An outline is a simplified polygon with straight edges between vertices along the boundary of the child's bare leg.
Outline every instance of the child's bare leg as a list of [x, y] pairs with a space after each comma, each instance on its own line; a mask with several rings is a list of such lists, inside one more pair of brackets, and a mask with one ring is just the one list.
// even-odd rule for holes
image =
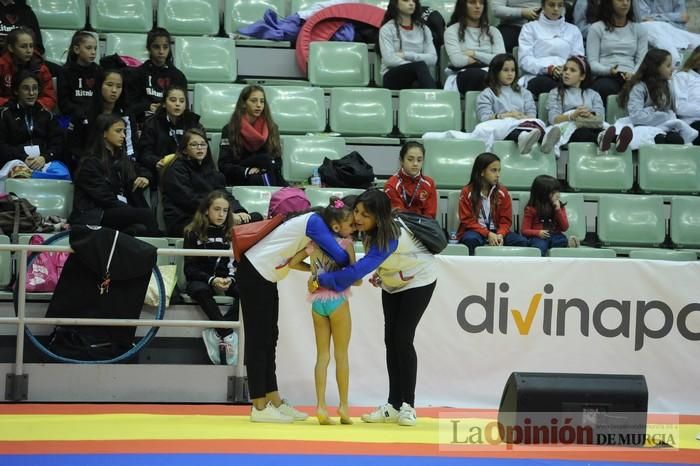
[[334, 348], [334, 354], [336, 366], [336, 378], [339, 391], [339, 398], [340, 402], [338, 412], [342, 424], [352, 424], [353, 422], [349, 415], [348, 391], [349, 389], [349, 359], [348, 354], [351, 331], [351, 317], [349, 309], [349, 304], [346, 300], [342, 305], [337, 308], [330, 317], [330, 325]]
[[312, 311], [317, 352], [317, 356], [314, 374], [315, 376], [315, 383], [317, 402], [317, 417], [320, 425], [325, 425], [334, 424], [328, 415], [325, 396], [327, 376], [327, 371], [330, 360], [330, 340], [331, 332], [329, 319], [319, 315]]

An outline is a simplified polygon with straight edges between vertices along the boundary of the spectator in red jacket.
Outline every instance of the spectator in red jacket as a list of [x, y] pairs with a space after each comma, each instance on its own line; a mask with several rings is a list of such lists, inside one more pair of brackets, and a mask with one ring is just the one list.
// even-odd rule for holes
[[433, 179], [422, 174], [422, 170], [425, 154], [424, 147], [420, 142], [410, 141], [403, 145], [400, 151], [400, 164], [402, 168], [386, 182], [384, 189], [391, 202], [391, 208], [403, 211], [409, 211], [435, 218], [437, 211], [437, 192], [435, 183]]
[[457, 235], [460, 242], [469, 248], [470, 255], [474, 255], [476, 247], [485, 245], [494, 246], [527, 246], [528, 242], [523, 236], [511, 231], [512, 221], [512, 203], [508, 190], [499, 183], [501, 167], [499, 158], [494, 154], [486, 152], [479, 155], [476, 159], [472, 168], [470, 183], [461, 190], [459, 204], [460, 225]]
[[52, 76], [40, 55], [35, 53], [33, 32], [26, 28], [20, 27], [11, 31], [6, 37], [6, 50], [0, 57], [0, 106], [5, 106], [12, 97], [12, 77], [21, 71], [28, 70], [38, 78], [41, 90], [37, 102], [48, 111], [52, 111], [56, 105], [56, 93], [52, 80]]
[[530, 198], [524, 210], [524, 217], [521, 231], [522, 235], [529, 239], [530, 246], [539, 248], [542, 256], [546, 256], [548, 249], [558, 247], [568, 247], [569, 241], [563, 232], [567, 231], [569, 225], [564, 203], [560, 201], [560, 182], [555, 178], [548, 175], [539, 175], [534, 179], [531, 187]]

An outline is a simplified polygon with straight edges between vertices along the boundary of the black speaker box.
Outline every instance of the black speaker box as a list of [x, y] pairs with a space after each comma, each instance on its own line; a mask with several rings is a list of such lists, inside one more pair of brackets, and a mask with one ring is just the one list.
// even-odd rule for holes
[[577, 374], [569, 373], [516, 373], [511, 374], [504, 388], [499, 408], [498, 420], [501, 439], [507, 443], [605, 444], [610, 445], [643, 446], [646, 432], [646, 421], [648, 394], [645, 378], [641, 375]]

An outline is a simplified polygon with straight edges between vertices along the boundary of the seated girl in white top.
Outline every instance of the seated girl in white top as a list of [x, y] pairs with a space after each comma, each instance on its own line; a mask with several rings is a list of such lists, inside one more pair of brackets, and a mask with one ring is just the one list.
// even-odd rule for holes
[[[560, 126], [562, 133], [561, 144], [572, 142], [588, 142], [597, 143], [602, 151], [608, 151], [617, 136], [615, 127], [609, 125], [604, 121], [605, 111], [601, 97], [589, 87], [590, 81], [589, 66], [585, 58], [581, 56], [572, 56], [564, 63], [561, 85], [549, 92], [548, 107], [548, 118], [550, 124]], [[626, 125], [620, 132], [616, 147], [616, 152], [625, 152], [632, 138], [632, 131]]]
[[563, 14], [564, 10], [564, 0], [542, 0], [542, 6], [543, 10], [538, 20], [524, 24], [519, 37], [518, 61], [523, 74], [520, 80], [520, 85], [526, 85], [536, 98], [543, 92], [547, 92], [556, 87], [561, 78], [563, 64], [570, 55], [584, 55], [583, 39], [580, 31], [576, 26], [566, 22]]
[[480, 91], [485, 88], [486, 69], [495, 55], [505, 53], [502, 36], [498, 29], [488, 24], [488, 0], [457, 0], [449, 25], [444, 34], [445, 47], [449, 60], [449, 64], [444, 89], [449, 90], [458, 89], [461, 94], [471, 91]]
[[[700, 47], [696, 47], [685, 62], [681, 70], [673, 74], [672, 82], [673, 90], [676, 102], [676, 111], [678, 118], [686, 122], [693, 128], [700, 131]], [[693, 141], [693, 145], [700, 145], [700, 137]]]
[[666, 50], [670, 52], [674, 66], [679, 66], [681, 59], [679, 49], [693, 48], [700, 45], [700, 35], [686, 31], [689, 18], [685, 0], [634, 0], [634, 10], [639, 23], [647, 32], [649, 43], [653, 47]]
[[554, 145], [559, 140], [559, 129], [555, 127], [555, 131], [545, 134], [545, 124], [536, 117], [537, 110], [531, 93], [517, 84], [515, 79], [517, 75], [517, 67], [514, 58], [511, 54], [499, 54], [492, 60], [486, 80], [487, 88], [481, 92], [477, 99], [477, 115], [480, 122], [471, 134], [470, 138], [484, 140], [489, 147], [493, 140], [512, 140], [517, 142], [521, 153], [528, 153], [536, 142], [541, 142], [540, 151], [546, 153], [551, 152]]
[[586, 45], [586, 56], [590, 63], [593, 82], [590, 87], [598, 93], [606, 105], [608, 96], [619, 93], [625, 82], [629, 79], [639, 66], [648, 48], [646, 32], [635, 21], [634, 12], [629, 1], [613, 0], [601, 0], [599, 10], [599, 20], [589, 27]]
[[618, 97], [618, 102], [621, 108], [627, 108], [629, 116], [616, 122], [616, 126], [622, 123], [634, 124], [635, 139], [631, 146], [633, 150], [642, 144], [689, 144], [698, 137], [698, 132], [676, 116], [674, 97], [670, 80], [672, 76], [673, 68], [671, 56], [668, 51], [660, 49], [651, 49], [646, 55], [638, 70], [625, 86]]
[[436, 89], [436, 83], [430, 72], [430, 67], [434, 67], [437, 61], [437, 57], [430, 29], [425, 25], [421, 17], [421, 9], [419, 0], [390, 0], [379, 31], [378, 42], [381, 59], [381, 73], [383, 81], [383, 87], [394, 90], [411, 88], [415, 86], [422, 89]]

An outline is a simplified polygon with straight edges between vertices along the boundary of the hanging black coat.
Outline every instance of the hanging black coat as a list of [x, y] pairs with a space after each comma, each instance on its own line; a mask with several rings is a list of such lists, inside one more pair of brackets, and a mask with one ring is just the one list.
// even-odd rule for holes
[[[74, 251], [66, 262], [47, 312], [47, 317], [102, 318], [114, 318], [137, 319], [140, 315], [152, 270], [156, 263], [157, 256], [155, 247], [125, 234], [119, 234], [109, 270], [110, 285], [107, 291], [100, 293], [100, 284], [104, 281], [108, 262], [116, 231], [108, 228], [75, 226], [70, 232], [70, 245]], [[134, 343], [135, 327], [81, 327], [58, 327], [51, 349], [63, 356], [81, 359], [109, 359], [127, 351]], [[87, 343], [83, 355], [75, 346], [78, 341]], [[70, 343], [66, 343], [66, 335], [70, 335]]]

